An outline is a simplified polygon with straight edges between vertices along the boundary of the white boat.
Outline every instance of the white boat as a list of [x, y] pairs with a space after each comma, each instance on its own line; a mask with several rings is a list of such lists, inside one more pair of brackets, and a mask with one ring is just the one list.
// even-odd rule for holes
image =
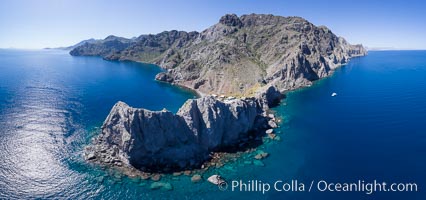
[[331, 95], [332, 97], [337, 96], [337, 93], [333, 92]]

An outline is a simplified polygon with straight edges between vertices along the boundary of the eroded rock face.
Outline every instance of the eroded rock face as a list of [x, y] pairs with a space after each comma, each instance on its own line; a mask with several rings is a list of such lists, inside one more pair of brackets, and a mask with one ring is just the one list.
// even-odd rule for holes
[[[227, 148], [236, 144], [241, 140], [247, 138], [250, 131], [258, 128], [260, 119], [264, 116], [264, 109], [268, 104], [268, 100], [277, 101], [270, 92], [257, 98], [250, 98], [226, 100], [220, 100], [211, 96], [188, 100], [175, 115], [167, 110], [159, 111], [151, 111], [144, 109], [133, 108], [122, 102], [116, 103], [102, 126], [102, 132], [85, 151], [86, 160], [95, 160], [106, 164], [131, 165], [140, 169], [156, 170], [163, 169], [177, 169], [198, 167], [207, 160], [210, 152]], [[277, 91], [275, 88], [270, 91]]]
[[107, 146], [116, 145], [120, 153], [120, 159], [127, 163], [131, 164], [136, 167], [157, 167], [168, 164], [173, 165], [184, 166], [193, 165], [204, 160], [206, 156], [200, 148], [198, 144], [194, 143], [194, 138], [189, 128], [186, 124], [183, 118], [168, 111], [151, 111], [143, 109], [135, 109], [122, 102], [118, 102], [113, 108], [104, 123], [101, 137]]
[[164, 82], [173, 82], [173, 78], [169, 76], [166, 72], [160, 72], [162, 73], [158, 73], [155, 77], [156, 80]]
[[223, 24], [227, 26], [234, 26], [239, 27], [243, 26], [243, 24], [237, 15], [233, 14], [228, 14], [223, 16], [222, 16], [220, 20], [219, 19], [219, 23]]
[[210, 96], [202, 98], [193, 100], [188, 100], [180, 109], [176, 115], [183, 117], [183, 118], [195, 137], [197, 143], [209, 151], [219, 150], [221, 148], [235, 144], [238, 140], [247, 136], [248, 131], [252, 130], [255, 124], [256, 117], [263, 112], [255, 98], [246, 99], [244, 100], [238, 99], [226, 101], [222, 101]]

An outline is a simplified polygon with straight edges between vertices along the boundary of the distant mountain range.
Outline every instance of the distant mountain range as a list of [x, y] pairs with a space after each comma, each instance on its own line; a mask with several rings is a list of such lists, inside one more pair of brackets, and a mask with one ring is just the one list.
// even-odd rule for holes
[[72, 50], [87, 43], [94, 43], [98, 41], [100, 41], [92, 38], [90, 39], [84, 40], [74, 45], [66, 47], [57, 47], [51, 48], [47, 47], [49, 48], [43, 48], [46, 49], [55, 49], [68, 50]]

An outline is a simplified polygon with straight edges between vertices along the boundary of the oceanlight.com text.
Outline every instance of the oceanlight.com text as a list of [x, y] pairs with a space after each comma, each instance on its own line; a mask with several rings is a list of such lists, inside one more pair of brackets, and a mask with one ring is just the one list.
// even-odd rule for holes
[[413, 182], [399, 183], [391, 183], [377, 180], [369, 181], [359, 180], [351, 182], [334, 182], [323, 180], [313, 180], [309, 182], [304, 182], [296, 180], [278, 180], [271, 182], [267, 182], [260, 180], [233, 180], [227, 182], [225, 187], [223, 187], [223, 183], [219, 188], [221, 190], [226, 190], [242, 192], [258, 192], [264, 194], [271, 191], [282, 192], [315, 192], [313, 191], [322, 192], [362, 192], [369, 195], [379, 192], [418, 192], [418, 184]]

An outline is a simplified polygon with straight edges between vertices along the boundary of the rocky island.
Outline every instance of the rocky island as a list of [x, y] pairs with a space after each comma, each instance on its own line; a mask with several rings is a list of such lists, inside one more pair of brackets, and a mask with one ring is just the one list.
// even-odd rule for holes
[[250, 136], [255, 136], [274, 126], [268, 118], [266, 111], [280, 100], [285, 91], [309, 85], [314, 81], [332, 74], [334, 69], [347, 63], [352, 57], [367, 55], [362, 45], [351, 45], [342, 38], [337, 36], [324, 26], [316, 26], [300, 17], [285, 17], [254, 14], [238, 16], [233, 14], [222, 16], [218, 23], [201, 32], [167, 31], [154, 35], [144, 35], [131, 39], [109, 36], [103, 40], [92, 40], [76, 47], [69, 53], [74, 56], [100, 56], [107, 60], [125, 60], [157, 64], [165, 70], [156, 76], [157, 80], [171, 83], [192, 89], [201, 94], [201, 98], [188, 100], [175, 115], [167, 110], [155, 111], [133, 108], [122, 102], [118, 102], [112, 109], [102, 127], [102, 133], [93, 140], [93, 144], [85, 148], [85, 159], [109, 165], [130, 166], [143, 170], [166, 171], [177, 169], [197, 168], [210, 158], [210, 152], [222, 151], [245, 142]]
[[238, 99], [223, 99], [210, 96], [188, 100], [179, 110], [176, 115], [167, 110], [157, 111], [151, 111], [144, 109], [133, 108], [122, 102], [116, 103], [102, 126], [102, 133], [94, 141], [93, 145], [86, 148], [85, 156], [87, 160], [95, 159], [101, 163], [119, 165], [129, 165], [145, 171], [169, 171], [200, 167], [208, 159], [211, 152], [227, 149], [232, 149], [234, 145], [238, 145], [246, 142], [250, 134], [254, 135], [263, 128], [268, 119], [264, 112], [268, 107], [281, 98], [281, 94], [275, 87], [271, 87], [266, 94], [255, 97]]

